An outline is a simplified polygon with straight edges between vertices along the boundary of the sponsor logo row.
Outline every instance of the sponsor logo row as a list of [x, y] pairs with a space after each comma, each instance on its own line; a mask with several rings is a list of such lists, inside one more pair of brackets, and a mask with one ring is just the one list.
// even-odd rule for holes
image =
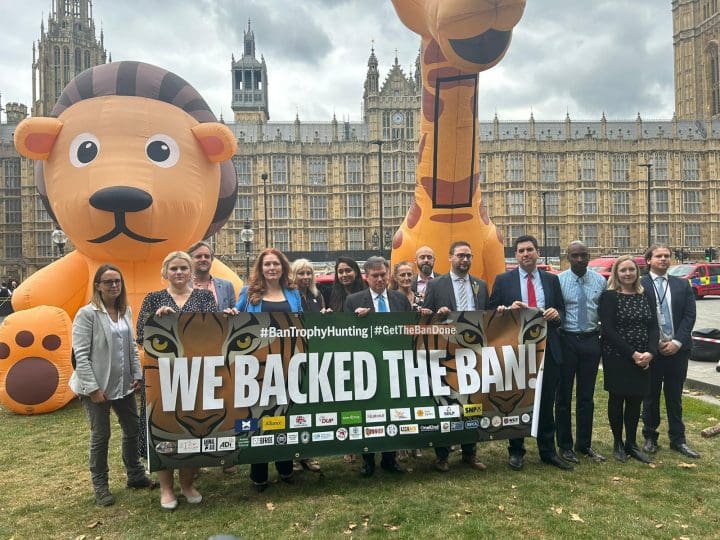
[[375, 409], [365, 410], [363, 423], [363, 411], [327, 412], [323, 413], [290, 415], [289, 417], [281, 416], [269, 416], [258, 419], [254, 418], [236, 420], [235, 431], [241, 433], [261, 430], [265, 432], [274, 430], [299, 429], [315, 427], [319, 428], [340, 425], [347, 426], [351, 425], [394, 422], [402, 422], [441, 419], [482, 416], [482, 404], [465, 405], [453, 404], [436, 408], [432, 406], [408, 408]]
[[[236, 437], [224, 437], [197, 439], [184, 439], [178, 441], [178, 454], [209, 453], [233, 451], [239, 448], [306, 444], [312, 442], [359, 440], [370, 438], [391, 437], [424, 433], [447, 433], [455, 431], [496, 427], [528, 424], [531, 418], [528, 413], [521, 416], [499, 417], [464, 420], [442, 421], [438, 424], [428, 424], [422, 425], [417, 423], [340, 427], [334, 430], [291, 432], [275, 434], [264, 434], [236, 439]], [[258, 419], [247, 419], [256, 423]]]

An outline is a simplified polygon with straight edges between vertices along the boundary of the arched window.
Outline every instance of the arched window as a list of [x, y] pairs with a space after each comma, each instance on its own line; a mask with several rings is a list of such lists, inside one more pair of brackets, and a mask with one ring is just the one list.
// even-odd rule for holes
[[74, 69], [75, 75], [79, 74], [82, 70], [82, 54], [80, 49], [76, 47], [75, 52], [75, 62]]
[[706, 49], [708, 61], [709, 88], [710, 92], [709, 99], [710, 110], [713, 117], [720, 114], [720, 58], [718, 46], [718, 42], [714, 41], [711, 41]]

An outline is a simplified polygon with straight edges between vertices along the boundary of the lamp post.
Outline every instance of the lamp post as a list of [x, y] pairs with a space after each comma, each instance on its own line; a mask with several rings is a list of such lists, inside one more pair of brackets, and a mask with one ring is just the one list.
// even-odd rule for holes
[[649, 162], [643, 164], [639, 164], [640, 167], [645, 167], [647, 170], [647, 246], [652, 245], [651, 236], [651, 171], [653, 164]]
[[51, 240], [55, 246], [59, 258], [64, 256], [64, 252], [67, 241], [67, 236], [57, 223], [55, 228], [51, 234]]
[[246, 262], [246, 279], [249, 280], [250, 276], [250, 262], [251, 248], [254, 237], [254, 233], [251, 227], [251, 222], [248, 218], [244, 222], [243, 228], [240, 233], [240, 240], [244, 243]]
[[368, 141], [372, 144], [377, 145], [378, 149], [378, 179], [379, 187], [378, 185], [379, 203], [379, 231], [380, 255], [384, 257], [384, 247], [383, 243], [384, 235], [383, 196], [382, 160], [383, 158], [382, 151], [382, 146], [385, 141], [379, 139]]
[[261, 175], [263, 186], [264, 215], [264, 223], [265, 245], [267, 248], [270, 244], [269, 240], [268, 225], [268, 213], [267, 190], [267, 183], [268, 175], [265, 171]]
[[548, 263], [548, 248], [547, 225], [546, 200], [547, 192], [541, 192], [542, 201], [543, 221], [543, 236], [544, 250], [545, 254], [544, 257], [546, 266]]

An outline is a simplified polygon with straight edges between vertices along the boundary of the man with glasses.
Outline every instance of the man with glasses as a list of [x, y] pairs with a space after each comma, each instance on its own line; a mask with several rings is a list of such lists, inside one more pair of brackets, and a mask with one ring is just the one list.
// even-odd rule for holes
[[[428, 283], [423, 304], [423, 310], [427, 310], [443, 315], [451, 311], [473, 311], [486, 309], [488, 295], [486, 283], [482, 280], [469, 275], [473, 255], [470, 245], [464, 241], [457, 241], [450, 245], [449, 254], [451, 269], [449, 273], [434, 279]], [[462, 444], [462, 460], [473, 469], [481, 471], [486, 469], [485, 465], [476, 457], [476, 443]], [[448, 472], [449, 468], [448, 459], [449, 447], [435, 447], [436, 459], [434, 465], [437, 471]]]

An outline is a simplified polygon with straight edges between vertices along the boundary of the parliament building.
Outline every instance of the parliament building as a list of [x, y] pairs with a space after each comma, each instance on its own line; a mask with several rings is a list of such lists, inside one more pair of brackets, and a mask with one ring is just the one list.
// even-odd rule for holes
[[[664, 121], [637, 117], [619, 121], [602, 117], [592, 120], [565, 119], [506, 121], [499, 117], [479, 124], [480, 186], [491, 217], [505, 237], [507, 247], [518, 234], [533, 233], [549, 253], [559, 253], [571, 240], [582, 239], [594, 255], [641, 252], [647, 245], [648, 193], [650, 197], [651, 241], [665, 242], [700, 259], [705, 248], [720, 245], [720, 14], [717, 0], [672, 0], [675, 88], [675, 115]], [[411, 73], [405, 73], [398, 60], [381, 72], [374, 50], [370, 51], [362, 88], [362, 121], [288, 119], [272, 120], [267, 85], [283, 83], [256, 49], [255, 31], [248, 25], [237, 59], [234, 53], [230, 60], [229, 95], [234, 118], [224, 120], [238, 138], [238, 151], [234, 158], [239, 189], [236, 207], [230, 220], [212, 240], [220, 257], [242, 274], [246, 251], [239, 235], [248, 219], [254, 232], [253, 255], [266, 244], [317, 261], [327, 261], [342, 253], [361, 254], [389, 248], [390, 236], [401, 223], [414, 195], [421, 92], [418, 58]], [[6, 103], [4, 123], [0, 123], [0, 185], [3, 194], [0, 221], [0, 276], [21, 279], [57, 258], [50, 238], [54, 227], [36, 194], [32, 162], [16, 154], [12, 141], [13, 128], [28, 114], [25, 104]], [[48, 114], [67, 82], [84, 69], [107, 61], [102, 32], [97, 39], [90, 0], [56, 0], [32, 52], [32, 115]], [[201, 90], [201, 81], [190, 81]], [[380, 181], [383, 195], [380, 213]]]

